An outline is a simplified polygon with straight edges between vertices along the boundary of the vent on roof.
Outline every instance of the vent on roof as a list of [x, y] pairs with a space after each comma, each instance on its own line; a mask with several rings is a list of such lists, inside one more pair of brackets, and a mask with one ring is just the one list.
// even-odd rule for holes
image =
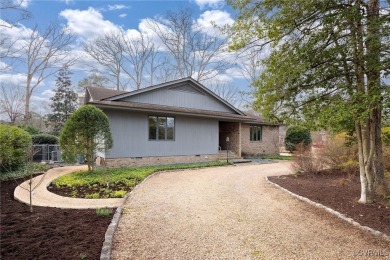
[[198, 94], [200, 95], [204, 95], [204, 93], [202, 93], [202, 92], [187, 84], [178, 86], [174, 87], [171, 87], [170, 90], [179, 91], [187, 92], [192, 93]]

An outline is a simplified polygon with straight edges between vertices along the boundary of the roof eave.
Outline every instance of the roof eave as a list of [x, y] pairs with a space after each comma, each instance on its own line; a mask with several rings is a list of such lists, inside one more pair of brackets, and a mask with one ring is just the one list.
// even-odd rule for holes
[[88, 102], [100, 108], [104, 108], [115, 109], [131, 111], [148, 112], [160, 114], [164, 114], [181, 115], [197, 117], [208, 118], [218, 119], [231, 121], [232, 122], [243, 122], [249, 120], [246, 118], [238, 118], [226, 116], [216, 115], [202, 114], [186, 112], [170, 111], [164, 111], [152, 109], [140, 108], [132, 108], [123, 106], [119, 106], [104, 104], [93, 102]]

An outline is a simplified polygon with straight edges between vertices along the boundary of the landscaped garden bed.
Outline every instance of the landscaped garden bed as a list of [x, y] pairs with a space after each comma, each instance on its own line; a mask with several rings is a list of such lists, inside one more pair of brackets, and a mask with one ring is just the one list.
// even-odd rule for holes
[[[63, 209], [44, 207], [34, 207], [34, 213], [29, 213], [29, 206], [14, 200], [13, 195], [17, 182], [13, 180], [1, 182], [1, 236], [0, 240], [1, 248], [1, 259], [99, 259], [106, 230], [112, 218], [112, 214], [108, 216], [102, 216], [105, 214], [97, 214], [95, 210], [85, 210]], [[21, 183], [23, 179], [17, 181]]]
[[207, 163], [185, 164], [149, 167], [128, 168], [98, 169], [91, 172], [85, 171], [65, 175], [55, 180], [48, 188], [48, 190], [62, 196], [93, 199], [104, 198], [119, 198], [123, 197], [135, 187], [140, 182], [153, 173], [159, 171], [186, 169], [229, 165], [225, 162], [211, 162]]
[[[317, 174], [309, 174], [293, 175], [274, 177], [269, 177], [269, 180], [294, 193], [331, 208], [353, 219], [361, 224], [372, 228], [382, 232], [390, 236], [390, 198], [377, 197], [374, 204], [364, 204], [358, 203], [360, 192], [360, 183], [358, 174], [352, 175], [343, 174], [335, 170], [333, 171], [323, 171]], [[390, 176], [386, 174], [388, 183], [390, 181]]]

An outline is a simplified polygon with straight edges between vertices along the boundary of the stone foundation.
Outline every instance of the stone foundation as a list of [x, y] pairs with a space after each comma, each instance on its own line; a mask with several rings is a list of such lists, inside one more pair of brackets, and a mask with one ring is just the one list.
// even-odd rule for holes
[[165, 165], [173, 164], [192, 163], [207, 162], [214, 161], [218, 161], [218, 154], [214, 154], [210, 155], [202, 155], [198, 156], [194, 155], [182, 156], [176, 156], [154, 157], [136, 157], [128, 158], [100, 159], [95, 162], [99, 163], [98, 162], [102, 165], [106, 166], [110, 168], [119, 167], [137, 167], [142, 166]]

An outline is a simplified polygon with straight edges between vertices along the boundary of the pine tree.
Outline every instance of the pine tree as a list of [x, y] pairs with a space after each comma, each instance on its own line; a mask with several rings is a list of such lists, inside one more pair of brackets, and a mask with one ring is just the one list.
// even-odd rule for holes
[[48, 115], [48, 121], [52, 124], [53, 128], [53, 134], [58, 136], [65, 122], [76, 109], [78, 97], [76, 93], [72, 89], [72, 85], [70, 77], [71, 73], [66, 65], [59, 72], [57, 76], [56, 83], [57, 87], [55, 91], [55, 95], [51, 98], [52, 102], [51, 106], [53, 113]]

